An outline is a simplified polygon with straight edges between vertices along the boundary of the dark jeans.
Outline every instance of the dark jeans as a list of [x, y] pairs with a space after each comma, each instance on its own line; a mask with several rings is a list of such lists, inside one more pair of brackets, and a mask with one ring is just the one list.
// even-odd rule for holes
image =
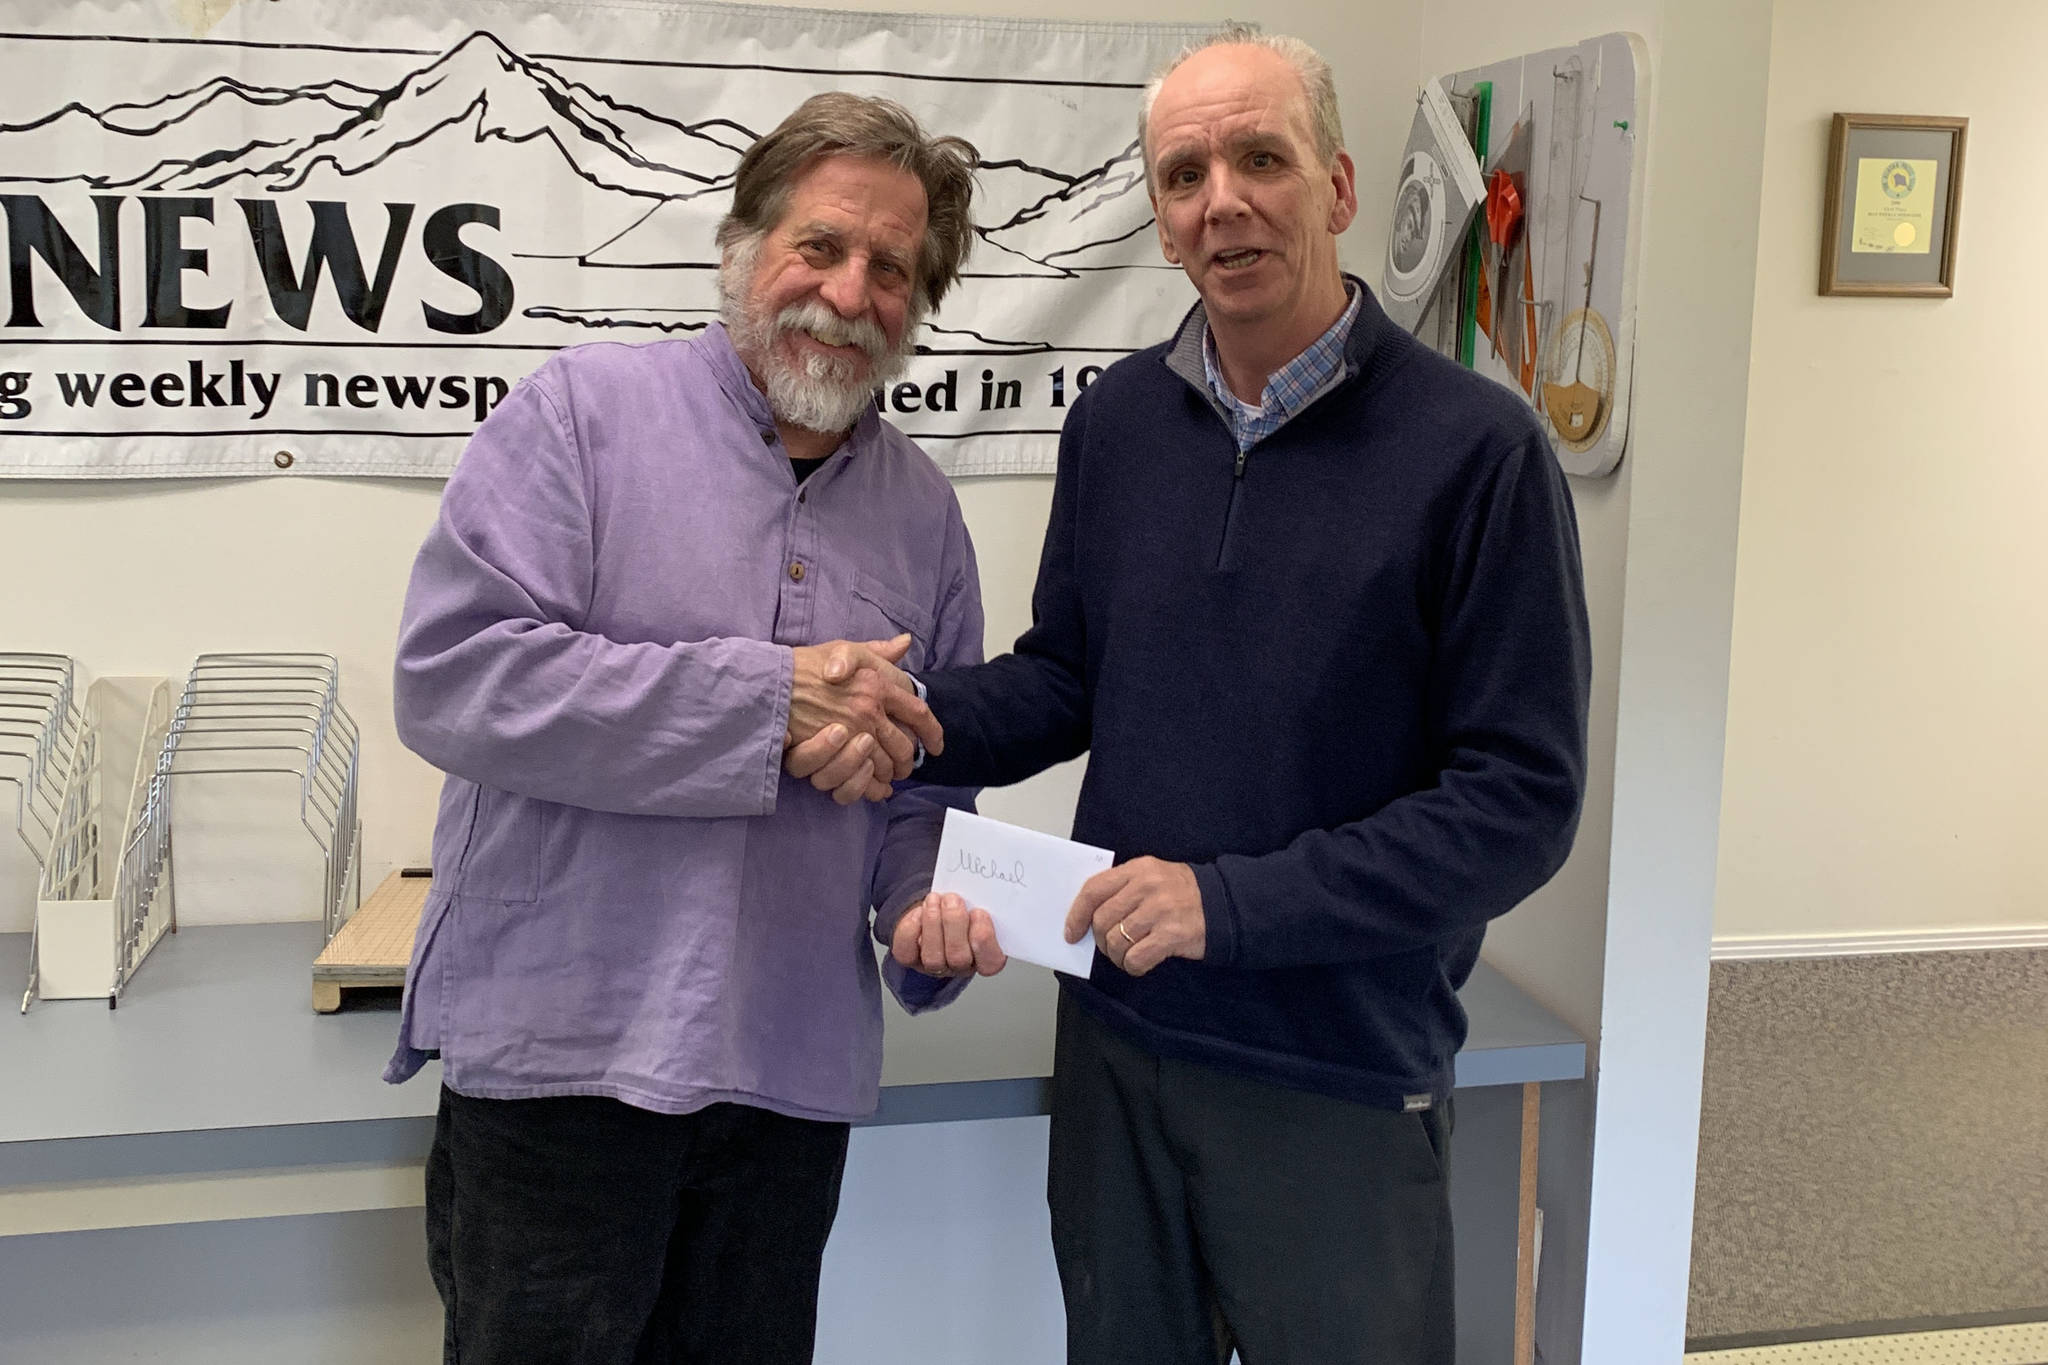
[[1451, 1119], [1447, 1104], [1418, 1114], [1377, 1109], [1152, 1056], [1104, 1028], [1063, 990], [1059, 1004], [1048, 1189], [1054, 1247], [1067, 1308], [1069, 1365], [1220, 1365], [1236, 1348], [1244, 1365], [1453, 1365], [1452, 1242], [1446, 1165]]
[[836, 1211], [848, 1142], [848, 1125], [801, 1120], [746, 1106], [722, 1103], [684, 1116], [656, 1114], [607, 1098], [477, 1099], [443, 1089], [426, 1176], [426, 1219], [430, 1269], [446, 1310], [446, 1365], [809, 1365], [812, 1359], [821, 1257]]

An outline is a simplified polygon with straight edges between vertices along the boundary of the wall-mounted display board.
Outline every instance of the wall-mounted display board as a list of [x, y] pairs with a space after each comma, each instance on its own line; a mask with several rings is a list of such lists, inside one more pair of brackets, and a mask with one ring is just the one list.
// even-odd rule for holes
[[1640, 121], [1649, 108], [1647, 48], [1634, 34], [1616, 33], [1446, 76], [1425, 85], [1400, 172], [1383, 283], [1391, 314], [1439, 351], [1522, 392], [1542, 418], [1564, 469], [1574, 474], [1604, 476], [1618, 465], [1628, 441], [1646, 138]]

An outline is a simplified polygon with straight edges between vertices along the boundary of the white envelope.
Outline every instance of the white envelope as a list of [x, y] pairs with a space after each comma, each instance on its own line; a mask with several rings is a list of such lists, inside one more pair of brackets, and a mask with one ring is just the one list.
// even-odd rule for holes
[[950, 808], [946, 812], [932, 890], [959, 894], [970, 907], [988, 910], [1004, 954], [1085, 978], [1091, 970], [1095, 946], [1092, 932], [1074, 945], [1064, 941], [1064, 922], [1075, 897], [1088, 878], [1113, 865], [1112, 852]]

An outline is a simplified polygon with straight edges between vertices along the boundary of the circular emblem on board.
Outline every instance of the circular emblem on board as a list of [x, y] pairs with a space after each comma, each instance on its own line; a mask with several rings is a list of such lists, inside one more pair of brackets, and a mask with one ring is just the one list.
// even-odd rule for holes
[[1406, 301], [1419, 297], [1436, 281], [1453, 245], [1448, 228], [1448, 214], [1442, 170], [1426, 151], [1411, 152], [1403, 166], [1388, 244], [1388, 261], [1384, 287], [1393, 297]]

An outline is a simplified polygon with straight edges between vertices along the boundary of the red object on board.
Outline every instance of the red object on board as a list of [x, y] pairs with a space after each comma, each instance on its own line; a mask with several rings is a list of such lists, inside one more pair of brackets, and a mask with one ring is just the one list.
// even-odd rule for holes
[[1495, 245], [1504, 249], [1511, 245], [1524, 216], [1524, 206], [1522, 196], [1513, 176], [1503, 169], [1497, 169], [1491, 174], [1486, 203], [1486, 217], [1489, 238]]

